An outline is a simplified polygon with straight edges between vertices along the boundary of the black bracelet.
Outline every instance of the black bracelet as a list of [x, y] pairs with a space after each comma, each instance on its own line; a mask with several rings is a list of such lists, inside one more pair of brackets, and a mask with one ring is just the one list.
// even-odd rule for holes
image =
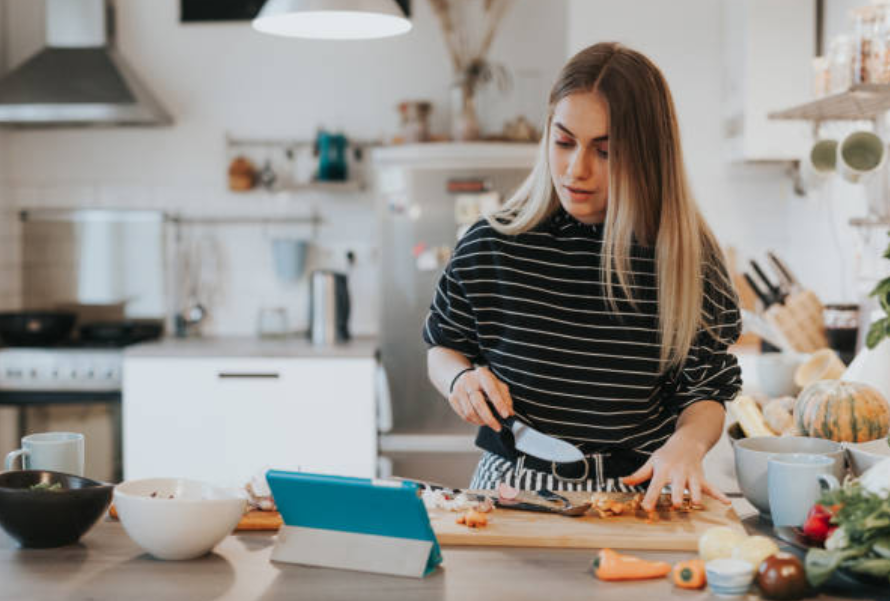
[[449, 389], [449, 393], [453, 392], [454, 386], [461, 375], [469, 371], [472, 371], [476, 368], [472, 366], [463, 369], [458, 372], [452, 380]]

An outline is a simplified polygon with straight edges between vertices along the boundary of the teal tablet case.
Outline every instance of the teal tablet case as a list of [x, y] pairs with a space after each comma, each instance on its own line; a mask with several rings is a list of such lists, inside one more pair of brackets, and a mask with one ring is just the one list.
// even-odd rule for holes
[[[428, 549], [428, 556], [418, 576], [430, 574], [442, 561], [441, 552], [424, 505], [418, 494], [418, 487], [414, 483], [270, 470], [266, 477], [278, 509], [289, 532], [287, 538], [292, 546], [299, 536], [305, 539], [312, 537], [318, 550], [318, 541], [347, 546], [354, 550], [364, 542], [372, 541], [383, 552], [377, 552], [372, 564], [365, 564], [361, 557], [342, 558], [346, 550], [332, 558], [334, 566], [377, 571], [374, 566], [384, 565], [379, 571], [388, 571], [385, 565], [380, 563], [388, 548], [396, 555], [410, 553], [418, 549]], [[410, 541], [425, 542], [430, 544], [412, 545]], [[330, 565], [322, 558], [316, 565]], [[287, 554], [277, 553], [281, 558]]]

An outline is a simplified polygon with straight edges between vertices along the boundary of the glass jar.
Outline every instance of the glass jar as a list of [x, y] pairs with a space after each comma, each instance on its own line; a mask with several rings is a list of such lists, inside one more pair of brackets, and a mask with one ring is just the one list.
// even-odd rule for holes
[[852, 53], [853, 47], [852, 41], [850, 37], [846, 35], [838, 35], [830, 42], [828, 57], [829, 62], [830, 82], [830, 93], [837, 93], [845, 91], [851, 87], [854, 66]]
[[870, 83], [878, 83], [883, 84], [890, 83], [890, 12], [887, 5], [874, 6], [875, 15], [873, 27], [873, 34], [870, 46], [869, 62], [867, 68]]
[[876, 34], [875, 30], [879, 13], [878, 7], [870, 6], [863, 9], [858, 10], [853, 13], [853, 37], [850, 42], [851, 66], [852, 71], [851, 84], [873, 83], [872, 74], [870, 70], [872, 59], [872, 47], [875, 41]]
[[831, 92], [830, 66], [828, 57], [824, 56], [818, 56], [813, 58], [812, 63], [812, 72], [813, 92], [814, 98], [819, 98], [827, 95]]
[[406, 101], [399, 104], [399, 110], [401, 117], [401, 136], [406, 143], [415, 143], [428, 141], [430, 137], [429, 122], [429, 116], [432, 109], [431, 103], [426, 101]]

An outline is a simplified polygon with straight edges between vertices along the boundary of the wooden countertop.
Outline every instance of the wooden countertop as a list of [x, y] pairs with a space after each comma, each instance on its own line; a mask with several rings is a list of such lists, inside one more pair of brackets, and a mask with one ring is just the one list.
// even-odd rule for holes
[[314, 345], [306, 338], [296, 337], [277, 340], [262, 339], [254, 337], [198, 337], [194, 338], [167, 338], [157, 341], [140, 344], [129, 347], [125, 350], [125, 358], [258, 358], [370, 358], [375, 356], [378, 348], [378, 340], [373, 337], [358, 337], [341, 344], [320, 346]]
[[[5, 599], [49, 600], [125, 599], [129, 601], [212, 600], [253, 601], [341, 599], [395, 601], [402, 599], [433, 601], [556, 600], [634, 601], [640, 599], [685, 601], [715, 599], [707, 590], [701, 592], [676, 590], [666, 578], [646, 582], [612, 583], [600, 582], [587, 571], [595, 553], [588, 550], [445, 547], [443, 566], [426, 579], [413, 579], [269, 562], [274, 536], [267, 533], [246, 533], [229, 536], [209, 555], [193, 561], [169, 562], [154, 560], [134, 545], [118, 522], [105, 521], [97, 525], [78, 545], [46, 550], [18, 549], [13, 541], [0, 531], [0, 596]], [[874, 592], [840, 590], [835, 597], [825, 593], [810, 599], [876, 599]], [[664, 552], [639, 552], [639, 556], [673, 562], [692, 557], [692, 553]], [[748, 518], [745, 525], [752, 533], [764, 529], [755, 519]], [[759, 598], [751, 593], [749, 600]]]

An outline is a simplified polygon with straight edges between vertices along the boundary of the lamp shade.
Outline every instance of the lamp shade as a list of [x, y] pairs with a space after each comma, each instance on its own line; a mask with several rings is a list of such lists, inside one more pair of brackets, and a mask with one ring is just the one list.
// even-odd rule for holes
[[252, 23], [254, 29], [261, 32], [279, 36], [321, 39], [370, 39], [394, 36], [408, 32], [412, 25], [394, 0], [268, 0]]

